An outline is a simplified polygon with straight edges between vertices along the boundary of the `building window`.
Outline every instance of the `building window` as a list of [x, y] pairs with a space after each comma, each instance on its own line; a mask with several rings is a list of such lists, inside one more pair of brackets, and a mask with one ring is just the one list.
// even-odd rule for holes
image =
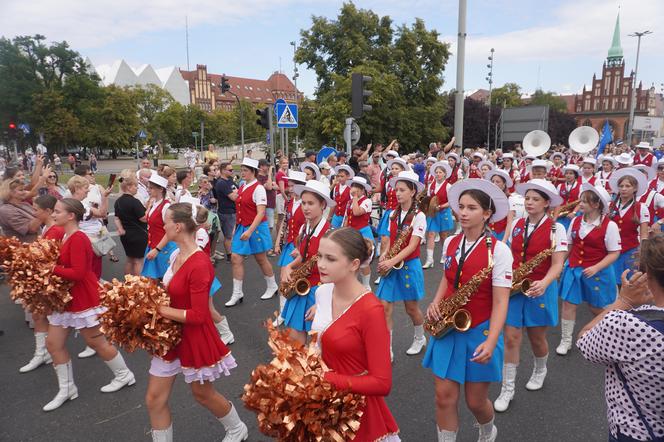
[[584, 106], [584, 110], [589, 111], [590, 109], [590, 98], [586, 98], [585, 101]]
[[629, 87], [628, 88], [628, 83], [625, 83], [625, 85], [623, 87], [622, 95], [628, 95], [628, 91]]
[[618, 99], [616, 98], [614, 98], [612, 102], [612, 108], [613, 110], [617, 110], [618, 108]]
[[593, 110], [595, 111], [599, 110], [600, 99], [595, 99], [593, 105]]
[[609, 95], [610, 86], [611, 78], [611, 73], [609, 72], [606, 73], [606, 77], [604, 80], [604, 95]]
[[600, 96], [600, 86], [598, 85], [595, 89], [595, 96]]

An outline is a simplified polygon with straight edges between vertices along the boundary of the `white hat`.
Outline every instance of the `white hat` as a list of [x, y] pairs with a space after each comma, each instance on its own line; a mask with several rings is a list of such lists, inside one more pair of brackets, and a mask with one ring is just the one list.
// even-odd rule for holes
[[424, 188], [424, 184], [420, 182], [418, 174], [409, 170], [401, 171], [398, 176], [390, 179], [389, 183], [392, 188], [396, 187], [397, 182], [402, 181], [408, 181], [414, 183], [417, 187], [417, 192], [421, 192]]
[[442, 167], [446, 175], [446, 177], [450, 177], [452, 170], [451, 166], [450, 166], [448, 161], [439, 161], [435, 163], [431, 166], [432, 175], [433, 174], [435, 174], [436, 169], [440, 168]]
[[367, 181], [364, 177], [358, 176], [354, 176], [351, 181], [351, 185], [354, 185], [353, 184], [362, 186], [368, 192], [372, 190], [372, 186]]
[[506, 217], [509, 210], [509, 206], [508, 199], [504, 192], [488, 180], [472, 178], [459, 181], [453, 185], [448, 190], [448, 200], [452, 209], [455, 213], [459, 213], [459, 199], [461, 194], [467, 190], [479, 190], [487, 194], [493, 203], [495, 210], [489, 221], [492, 222], [500, 221]]
[[531, 167], [531, 169], [535, 167], [544, 167], [547, 171], [548, 172], [549, 171], [551, 166], [550, 165], [546, 160], [540, 159], [534, 159], [532, 163], [530, 167]]
[[531, 154], [527, 154], [526, 156], [525, 154], [524, 160], [530, 159], [532, 160], [536, 160], [537, 158], [536, 156]]
[[351, 179], [355, 176], [354, 170], [348, 165], [344, 165], [346, 164], [337, 166], [335, 170], [335, 171], [337, 175], [340, 171], [344, 171], [348, 173]]
[[504, 153], [502, 156], [503, 159], [514, 159], [514, 157], [513, 153], [509, 152], [511, 153]]
[[585, 157], [587, 158], [583, 158], [582, 163], [582, 164], [585, 163], [592, 164], [590, 165], [596, 166], [597, 162], [598, 161], [594, 158], [590, 157]]
[[651, 147], [650, 143], [642, 141], [643, 142], [638, 143], [636, 147], [638, 149], [642, 148], [645, 149], [652, 150], [652, 145]]
[[553, 158], [558, 157], [562, 159], [564, 162], [565, 158], [565, 155], [563, 153], [559, 152], [554, 152], [551, 156], [550, 158], [553, 160]]
[[241, 165], [244, 166], [258, 170], [259, 166], [258, 160], [247, 157], [244, 157], [242, 161]]
[[488, 166], [490, 170], [491, 170], [495, 169], [495, 165], [491, 162], [487, 160], [481, 160], [477, 167], [480, 169], [484, 166]]
[[446, 155], [446, 159], [449, 159], [451, 157], [455, 159], [457, 163], [457, 165], [460, 161], [460, 159], [459, 155], [453, 152], [451, 152]]
[[314, 193], [318, 195], [324, 199], [328, 207], [334, 207], [336, 203], [330, 196], [330, 190], [328, 185], [319, 181], [315, 180], [308, 180], [305, 185], [299, 184], [294, 186], [294, 192], [299, 196], [301, 196], [303, 192], [310, 192]]
[[645, 173], [649, 180], [655, 179], [657, 175], [657, 168], [656, 164], [655, 167], [650, 167], [643, 164], [638, 164], [640, 165], [636, 165], [632, 166], [632, 167], [641, 171]]
[[288, 170], [288, 181], [291, 181], [303, 184], [305, 184], [307, 180], [306, 179], [306, 173], [301, 171], [292, 170]]
[[553, 184], [547, 180], [543, 179], [533, 179], [526, 183], [518, 183], [516, 186], [516, 191], [521, 195], [525, 197], [526, 192], [530, 190], [537, 190], [546, 194], [549, 198], [550, 204], [550, 208], [555, 208], [562, 204], [563, 198], [559, 196], [559, 192]]
[[395, 158], [390, 160], [389, 160], [386, 165], [387, 169], [390, 171], [393, 164], [398, 164], [402, 167], [404, 171], [408, 171], [409, 167], [406, 161], [401, 158]]
[[500, 176], [505, 182], [508, 189], [512, 187], [514, 183], [513, 182], [513, 181], [509, 175], [505, 170], [499, 169], [493, 169], [485, 173], [484, 178], [485, 179], [489, 181], [491, 181], [492, 176]]
[[428, 157], [425, 161], [425, 163], [431, 162], [434, 163], [438, 161], [436, 157]]
[[635, 167], [626, 167], [618, 170], [612, 173], [609, 179], [609, 185], [611, 189], [615, 191], [616, 195], [618, 193], [619, 185], [619, 180], [625, 176], [632, 176], [636, 179], [637, 183], [637, 189], [636, 196], [639, 196], [646, 192], [648, 187], [648, 179], [640, 170]]
[[388, 157], [386, 156], [391, 156], [395, 158], [397, 158], [399, 155], [397, 151], [393, 150], [387, 150], [383, 155], [384, 158]]
[[[309, 162], [304, 162], [300, 165], [300, 169], [303, 173], [307, 167], [308, 168], [311, 169], [314, 173], [316, 181], [320, 179], [321, 173], [319, 168], [315, 163]], [[343, 166], [338, 166], [341, 167]]]
[[583, 183], [581, 189], [581, 194], [586, 191], [590, 191], [596, 194], [600, 199], [603, 203], [603, 209], [602, 213], [604, 214], [608, 213], [610, 204], [611, 202], [611, 198], [607, 190], [602, 186], [594, 186], [588, 183]]
[[657, 162], [657, 164], [658, 166], [664, 164], [664, 157], [660, 158]]
[[168, 187], [168, 180], [157, 173], [152, 173], [152, 174], [148, 181], [152, 183], [165, 189], [169, 188]]
[[601, 162], [607, 161], [611, 162], [614, 167], [618, 166], [617, 165], [617, 161], [614, 156], [609, 155], [607, 155], [602, 157]]
[[618, 163], [624, 165], [631, 166], [633, 163], [633, 157], [627, 153], [622, 153], [615, 158]]
[[324, 162], [319, 163], [318, 167], [322, 170], [326, 169], [330, 169], [331, 171], [331, 167], [327, 161], [322, 161]]
[[563, 172], [565, 172], [569, 170], [576, 172], [577, 175], [581, 174], [580, 173], [580, 169], [577, 165], [573, 164], [568, 164], [563, 167]]
[[473, 152], [471, 156], [472, 157], [477, 157], [483, 160], [485, 159], [484, 155], [482, 153], [478, 152]]

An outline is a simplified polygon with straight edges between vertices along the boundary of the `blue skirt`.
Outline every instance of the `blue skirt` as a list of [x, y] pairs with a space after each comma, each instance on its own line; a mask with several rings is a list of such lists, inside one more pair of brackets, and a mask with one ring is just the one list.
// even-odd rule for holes
[[295, 245], [291, 242], [284, 245], [278, 260], [277, 264], [279, 267], [283, 267], [291, 263], [295, 259], [290, 255], [295, 249]]
[[389, 226], [390, 222], [389, 220], [392, 210], [385, 210], [381, 217], [377, 228], [378, 236], [381, 237], [385, 236], [388, 237], [390, 236], [389, 230]]
[[218, 279], [219, 278], [215, 277], [212, 284], [209, 292], [209, 296], [212, 297], [216, 292], [222, 288], [222, 284], [221, 283]]
[[446, 232], [454, 229], [454, 221], [451, 210], [449, 207], [438, 211], [435, 216], [431, 217], [427, 217], [427, 232], [433, 232], [437, 233]]
[[466, 332], [452, 331], [440, 338], [430, 338], [422, 364], [426, 368], [430, 368], [438, 378], [451, 380], [460, 384], [467, 382], [498, 382], [502, 380], [503, 357], [504, 348], [502, 331], [490, 360], [487, 364], [482, 364], [471, 361], [476, 348], [487, 339], [489, 332], [489, 319]]
[[314, 285], [306, 296], [295, 295], [288, 299], [285, 304], [281, 315], [284, 320], [284, 325], [289, 328], [299, 331], [309, 332], [311, 328], [311, 321], [305, 321], [305, 314], [315, 303], [315, 293], [318, 287]]
[[[144, 263], [141, 275], [155, 279], [162, 279], [170, 264], [170, 257], [172, 253], [177, 247], [176, 243], [171, 241], [166, 244], [153, 260], [144, 259]], [[147, 245], [145, 252], [145, 256], [152, 249]]]
[[420, 301], [425, 295], [424, 278], [421, 261], [418, 257], [405, 262], [403, 267], [398, 270], [394, 269], [385, 277], [381, 277], [380, 282], [376, 291], [376, 295], [380, 300], [388, 302], [409, 301]]
[[248, 230], [248, 226], [237, 225], [233, 236], [231, 249], [233, 253], [240, 255], [251, 255], [263, 253], [269, 251], [272, 247], [272, 241], [267, 221], [265, 221], [260, 223], [247, 242], [240, 239], [240, 238], [243, 233]]
[[596, 274], [590, 278], [584, 277], [582, 273], [584, 269], [581, 267], [569, 267], [566, 262], [562, 275], [560, 295], [561, 299], [575, 305], [585, 302], [596, 308], [603, 308], [615, 301], [617, 294], [617, 288], [615, 284], [615, 278], [613, 267], [609, 266]]
[[[620, 254], [618, 258], [612, 265], [614, 271], [615, 277], [615, 282], [617, 286], [622, 284], [621, 278], [622, 274], [625, 270], [637, 270], [636, 262], [638, 258], [638, 247], [637, 247]], [[628, 273], [628, 277], [632, 276], [630, 271], [630, 273]]]
[[358, 230], [358, 231], [363, 237], [368, 239], [372, 241], [373, 242], [374, 241], [374, 237], [373, 232], [370, 226], [366, 226]]
[[556, 222], [560, 223], [564, 228], [565, 230], [565, 232], [567, 232], [571, 223], [572, 219], [569, 218], [565, 216], [566, 217], [561, 217], [557, 218]]
[[331, 229], [336, 229], [342, 227], [343, 223], [344, 216], [334, 214], [332, 218], [330, 224]]
[[547, 288], [542, 296], [532, 298], [528, 297], [522, 293], [518, 293], [510, 297], [506, 325], [519, 328], [523, 327], [556, 326], [558, 322], [558, 283], [555, 279]]
[[504, 231], [500, 233], [494, 232], [496, 231], [491, 231], [492, 236], [498, 241], [502, 241], [504, 237], [505, 233], [505, 231]]

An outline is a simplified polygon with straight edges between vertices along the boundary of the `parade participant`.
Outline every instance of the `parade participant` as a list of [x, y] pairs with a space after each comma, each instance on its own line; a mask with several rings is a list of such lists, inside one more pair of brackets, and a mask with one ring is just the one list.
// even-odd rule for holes
[[450, 152], [445, 157], [449, 164], [451, 168], [451, 172], [448, 179], [449, 183], [452, 184], [456, 183], [459, 179], [463, 179], [463, 172], [460, 166], [460, 158], [455, 152]]
[[346, 207], [351, 198], [349, 180], [353, 178], [355, 174], [353, 170], [350, 166], [342, 164], [335, 169], [337, 183], [333, 188], [332, 194], [336, 205], [334, 211], [330, 210], [330, 223], [332, 228], [338, 228], [342, 226]]
[[538, 158], [533, 155], [527, 154], [524, 158], [520, 165], [520, 182], [525, 182], [529, 181], [532, 177], [531, 176], [531, 166], [536, 159]]
[[[502, 155], [502, 165], [501, 169], [508, 173], [509, 177], [511, 178], [513, 183], [518, 183], [520, 179], [520, 175], [517, 169], [514, 165], [514, 155], [511, 153], [506, 153]], [[512, 193], [515, 191], [514, 186], [512, 186], [509, 191]]]
[[173, 441], [173, 431], [171, 415], [168, 403], [176, 375], [182, 372], [186, 383], [190, 385], [193, 397], [217, 418], [226, 430], [225, 442], [239, 442], [248, 439], [248, 429], [240, 419], [234, 406], [214, 388], [212, 382], [223, 375], [228, 376], [237, 365], [230, 351], [221, 340], [214, 326], [209, 307], [209, 294], [214, 278], [214, 270], [207, 255], [198, 246], [195, 239], [197, 226], [193, 216], [191, 203], [177, 203], [167, 209], [164, 228], [166, 237], [177, 245], [179, 252], [170, 264], [163, 280], [170, 298], [170, 306], [162, 305], [158, 308], [159, 315], [182, 324], [182, 340], [162, 358], [154, 356], [150, 365], [148, 386], [145, 399], [150, 418], [153, 442]]
[[114, 203], [114, 220], [118, 234], [125, 253], [126, 259], [124, 270], [124, 274], [135, 275], [139, 275], [141, 272], [148, 240], [148, 230], [145, 206], [135, 197], [138, 187], [138, 181], [133, 170], [125, 169], [120, 175], [119, 181], [122, 194]]
[[550, 158], [553, 164], [549, 170], [547, 177], [556, 187], [565, 181], [564, 177], [563, 168], [565, 157], [564, 153], [558, 152], [554, 152]]
[[484, 156], [478, 152], [474, 152], [471, 157], [472, 161], [469, 166], [468, 174], [468, 178], [482, 178], [480, 169], [479, 164], [484, 160]]
[[[372, 230], [370, 226], [370, 218], [373, 207], [372, 201], [368, 197], [369, 192], [371, 192], [371, 186], [365, 178], [361, 176], [355, 176], [351, 181], [351, 199], [348, 203], [345, 212], [343, 224], [344, 227], [351, 227], [359, 231], [363, 237], [374, 243], [374, 238]], [[361, 280], [368, 289], [370, 286], [370, 276], [371, 270], [369, 266], [364, 266], [361, 270]]]
[[482, 160], [478, 165], [478, 168], [480, 172], [481, 177], [484, 177], [486, 173], [494, 169], [494, 164], [490, 161], [486, 160]]
[[[42, 224], [41, 233], [41, 237], [58, 241], [62, 241], [64, 234], [64, 230], [62, 226], [55, 225], [55, 222], [52, 217], [53, 211], [58, 199], [51, 195], [43, 195], [36, 198], [33, 202], [34, 213], [35, 217]], [[19, 372], [24, 373], [29, 372], [37, 368], [43, 364], [48, 364], [52, 362], [51, 358], [46, 349], [46, 338], [48, 330], [48, 321], [46, 315], [31, 312], [31, 318], [34, 325], [35, 349], [34, 355], [30, 361], [19, 369]]]
[[612, 265], [619, 256], [621, 249], [619, 228], [608, 216], [611, 199], [604, 187], [598, 187], [582, 184], [579, 206], [582, 215], [575, 217], [568, 229], [568, 246], [570, 253], [561, 278], [560, 296], [563, 301], [561, 319], [561, 341], [555, 352], [560, 355], [566, 355], [572, 347], [572, 336], [575, 323], [577, 306], [582, 302], [588, 303], [592, 313], [597, 314], [616, 299], [616, 281]]
[[634, 157], [634, 165], [641, 164], [645, 165], [649, 167], [653, 167], [657, 160], [652, 152], [652, 146], [647, 142], [643, 141], [638, 143], [636, 147], [636, 154]]
[[654, 169], [656, 172], [656, 176], [649, 179], [649, 190], [654, 190], [663, 195], [664, 195], [664, 157], [663, 159], [658, 160], [656, 164]]
[[243, 281], [245, 276], [244, 261], [245, 256], [253, 255], [263, 274], [267, 285], [266, 289], [260, 299], [265, 300], [272, 298], [277, 292], [278, 288], [271, 265], [265, 253], [272, 248], [272, 242], [265, 213], [267, 202], [267, 196], [264, 187], [258, 183], [256, 178], [258, 171], [258, 160], [245, 157], [242, 162], [241, 173], [244, 183], [239, 189], [236, 201], [237, 213], [237, 223], [232, 242], [233, 293], [230, 299], [225, 305], [231, 307], [243, 301], [244, 294], [242, 288]]
[[624, 152], [619, 155], [615, 157], [616, 160], [618, 164], [617, 169], [625, 168], [626, 167], [630, 167], [634, 164], [634, 160], [633, 157], [628, 153]]
[[167, 165], [163, 164], [159, 165], [158, 174], [167, 180], [166, 197], [170, 203], [176, 202], [176, 197], [177, 175], [176, 170]]
[[[406, 354], [411, 355], [419, 354], [426, 344], [423, 327], [424, 318], [417, 302], [425, 296], [424, 283], [424, 277], [420, 260], [420, 243], [425, 238], [426, 228], [426, 216], [417, 208], [416, 195], [423, 190], [424, 185], [419, 182], [417, 174], [410, 171], [402, 171], [388, 183], [395, 191], [398, 205], [389, 216], [389, 222], [387, 242], [381, 249], [382, 253], [378, 265], [378, 272], [384, 275], [389, 271], [386, 276], [381, 277], [376, 294], [383, 304], [387, 321], [391, 334], [394, 328], [392, 316], [394, 303], [402, 301], [414, 327], [414, 339]], [[400, 246], [396, 244], [397, 250], [391, 250], [398, 239]], [[403, 266], [399, 268], [393, 268], [403, 262]], [[392, 340], [390, 340], [390, 351], [392, 355]]]
[[[498, 240], [503, 242], [507, 242], [506, 233], [510, 231], [515, 214], [513, 210], [508, 210], [505, 218], [495, 221], [490, 222], [488, 226], [493, 236]], [[485, 179], [491, 182], [502, 190], [509, 202], [509, 193], [508, 189], [512, 187], [514, 184], [508, 174], [502, 170], [495, 170], [488, 173], [485, 177]]]
[[385, 173], [381, 178], [381, 185], [380, 189], [381, 195], [381, 201], [384, 203], [383, 208], [383, 213], [378, 225], [377, 230], [381, 243], [379, 247], [382, 252], [388, 249], [390, 231], [389, 233], [390, 217], [391, 213], [397, 208], [398, 203], [395, 190], [391, 183], [393, 178], [397, 177], [403, 171], [409, 170], [406, 162], [400, 158], [394, 158], [387, 161]]
[[169, 184], [166, 178], [154, 172], [149, 179], [149, 184], [150, 200], [146, 211], [147, 215], [148, 231], [148, 243], [145, 253], [145, 258], [141, 275], [156, 279], [162, 279], [168, 267], [170, 256], [172, 252], [176, 247], [175, 243], [169, 240], [165, 234], [164, 225], [166, 217], [166, 211], [171, 203], [166, 196]]
[[561, 216], [557, 218], [557, 222], [561, 223], [565, 227], [566, 231], [569, 227], [571, 221], [576, 215], [576, 205], [573, 209], [568, 206], [577, 200], [578, 202], [581, 189], [581, 185], [579, 175], [580, 170], [578, 166], [574, 164], [567, 164], [563, 169], [565, 176], [565, 182], [558, 186], [559, 195], [563, 198], [563, 205], [567, 205], [569, 213], [565, 216]]
[[93, 250], [88, 236], [79, 230], [79, 225], [87, 211], [79, 200], [71, 198], [65, 198], [56, 203], [53, 214], [54, 223], [64, 229], [64, 235], [59, 257], [52, 274], [73, 282], [70, 292], [72, 299], [68, 304], [64, 312], [55, 312], [47, 316], [49, 324], [46, 341], [46, 346], [51, 357], [58, 381], [59, 390], [55, 398], [43, 407], [44, 412], [58, 409], [64, 402], [78, 398], [78, 390], [74, 383], [72, 362], [65, 344], [72, 328], [82, 335], [88, 346], [98, 354], [114, 374], [114, 379], [108, 384], [100, 388], [103, 393], [115, 392], [128, 385], [133, 385], [135, 381], [134, 375], [127, 367], [122, 356], [115, 347], [109, 344], [99, 329], [98, 315], [104, 312], [104, 308], [100, 305], [98, 279], [93, 269]]
[[326, 207], [335, 207], [335, 202], [329, 197], [329, 192], [324, 184], [315, 180], [308, 180], [305, 186], [300, 184], [294, 187], [294, 192], [300, 196], [302, 209], [306, 222], [301, 228], [298, 237], [298, 256], [283, 269], [284, 283], [294, 286], [293, 273], [302, 266], [311, 270], [300, 276], [307, 279], [309, 286], [309, 291], [305, 294], [298, 293], [293, 295], [286, 301], [281, 315], [284, 320], [284, 325], [290, 329], [291, 338], [305, 344], [307, 332], [310, 330], [312, 317], [309, 310], [315, 303], [315, 294], [320, 281], [320, 276], [317, 265], [312, 260], [317, 259], [319, 241], [330, 228], [330, 224], [324, 219], [323, 214]]
[[625, 270], [634, 269], [640, 243], [648, 238], [651, 219], [647, 206], [638, 202], [638, 196], [643, 194], [648, 188], [646, 177], [635, 168], [624, 168], [614, 173], [610, 180], [610, 186], [617, 191], [616, 197], [612, 201], [609, 208], [609, 218], [617, 224], [620, 233], [621, 253], [617, 260], [613, 263], [613, 267], [616, 284], [620, 286], [621, 276]]
[[428, 187], [431, 183], [435, 182], [435, 174], [431, 169], [432, 165], [439, 161], [436, 157], [428, 157], [425, 162], [425, 166], [426, 168], [424, 180], [425, 187]]
[[587, 157], [582, 160], [581, 169], [581, 184], [587, 183], [593, 186], [596, 184], [596, 179], [595, 175], [596, 167], [596, 160], [593, 158]]
[[505, 218], [509, 209], [507, 198], [503, 191], [487, 180], [468, 179], [453, 185], [448, 193], [450, 204], [461, 225], [461, 233], [447, 238], [442, 248], [446, 257], [444, 275], [438, 287], [433, 301], [426, 312], [429, 321], [441, 321], [440, 303], [445, 299], [454, 299], [456, 292], [484, 269], [491, 268], [490, 272], [463, 307], [470, 312], [470, 328], [464, 332], [453, 329], [439, 338], [432, 338], [423, 361], [423, 367], [431, 369], [435, 377], [436, 417], [438, 441], [455, 442], [459, 424], [458, 407], [461, 386], [463, 385], [466, 403], [479, 425], [479, 441], [495, 442], [498, 431], [494, 424], [494, 413], [492, 404], [488, 397], [490, 383], [500, 381], [503, 362], [503, 343], [502, 330], [507, 313], [509, 294], [512, 283], [512, 254], [507, 245], [492, 238], [488, 230], [488, 223]]
[[549, 352], [546, 338], [547, 328], [556, 326], [558, 321], [558, 277], [562, 270], [567, 250], [567, 240], [566, 233], [562, 225], [553, 221], [548, 215], [551, 209], [561, 204], [562, 200], [553, 184], [545, 180], [537, 179], [516, 186], [518, 192], [525, 197], [526, 216], [517, 220], [511, 233], [511, 248], [514, 259], [513, 271], [528, 263], [534, 263], [537, 256], [552, 248], [550, 255], [542, 260], [526, 277], [532, 282], [527, 290], [522, 289], [510, 297], [505, 329], [505, 358], [501, 393], [494, 403], [494, 410], [501, 412], [506, 411], [515, 393], [515, 380], [520, 358], [520, 350], [524, 326], [527, 332], [534, 358], [534, 368], [525, 389], [533, 391], [541, 389], [547, 373], [547, 360]]
[[454, 219], [450, 209], [447, 194], [450, 184], [448, 177], [452, 175], [452, 170], [447, 161], [439, 161], [432, 166], [431, 170], [435, 180], [428, 186], [427, 195], [433, 199], [435, 196], [435, 211], [431, 209], [432, 216], [427, 215], [427, 239], [426, 260], [422, 268], [426, 269], [434, 267], [434, 252], [436, 235], [439, 235], [442, 241], [444, 241], [448, 232], [454, 229]]
[[359, 427], [353, 440], [360, 442], [399, 442], [398, 427], [383, 398], [389, 394], [392, 383], [392, 370], [389, 358], [389, 332], [385, 320], [384, 309], [374, 294], [367, 290], [357, 279], [357, 274], [364, 264], [369, 262], [371, 253], [361, 235], [353, 229], [343, 228], [327, 233], [320, 241], [318, 265], [322, 284], [316, 292], [316, 304], [312, 330], [318, 332], [322, 358], [330, 370], [324, 376], [336, 388], [363, 395], [366, 399]]
[[583, 160], [583, 155], [579, 153], [572, 150], [572, 155], [571, 155], [567, 164], [571, 165], [575, 165], [579, 166]]
[[614, 157], [610, 156], [603, 156], [601, 163], [601, 169], [595, 174], [596, 178], [596, 183], [604, 186], [607, 191], [612, 192], [609, 184], [609, 180], [614, 170], [617, 165], [617, 162]]

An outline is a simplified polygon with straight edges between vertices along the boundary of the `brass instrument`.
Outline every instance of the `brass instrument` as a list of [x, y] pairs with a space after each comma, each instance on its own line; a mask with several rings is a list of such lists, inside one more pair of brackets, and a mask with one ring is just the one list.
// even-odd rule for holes
[[289, 214], [291, 213], [286, 213], [283, 218], [282, 223], [281, 233], [279, 245], [282, 250], [285, 243], [285, 241], [288, 235], [288, 229], [290, 219], [293, 215]]
[[425, 214], [430, 217], [434, 217], [440, 209], [437, 197], [436, 195], [435, 195], [431, 197], [427, 210]]
[[533, 280], [527, 277], [530, 273], [547, 259], [554, 253], [556, 246], [555, 239], [556, 225], [554, 221], [552, 226], [551, 237], [551, 247], [541, 251], [531, 259], [521, 264], [513, 273], [513, 281], [510, 293], [510, 297], [518, 293], [524, 293], [528, 291], [532, 285]]
[[434, 337], [438, 338], [445, 335], [454, 329], [462, 332], [466, 331], [470, 328], [472, 321], [470, 312], [462, 307], [468, 303], [471, 297], [479, 288], [482, 283], [491, 275], [493, 268], [492, 240], [490, 235], [486, 235], [485, 239], [488, 250], [488, 265], [477, 273], [466, 283], [458, 288], [450, 297], [441, 300], [438, 307], [441, 314], [441, 320], [435, 321], [426, 318], [424, 324], [424, 329]]
[[287, 299], [289, 299], [296, 294], [300, 296], [305, 296], [309, 293], [311, 286], [307, 278], [309, 277], [319, 257], [315, 255], [309, 258], [296, 269], [292, 271], [289, 280], [280, 282], [279, 289], [280, 294]]
[[558, 217], [564, 217], [569, 215], [575, 207], [579, 204], [579, 200], [574, 200], [576, 201], [572, 201], [560, 206], [559, 207]]
[[[402, 249], [406, 240], [409, 236], [412, 231], [412, 225], [409, 225], [407, 229], [403, 230], [396, 239], [395, 241], [388, 251], [386, 255], [385, 259], [391, 259], [395, 257]], [[379, 272], [380, 277], [385, 277], [389, 275], [392, 270], [398, 270], [404, 267], [404, 263], [403, 260], [387, 270], [383, 273]]]

